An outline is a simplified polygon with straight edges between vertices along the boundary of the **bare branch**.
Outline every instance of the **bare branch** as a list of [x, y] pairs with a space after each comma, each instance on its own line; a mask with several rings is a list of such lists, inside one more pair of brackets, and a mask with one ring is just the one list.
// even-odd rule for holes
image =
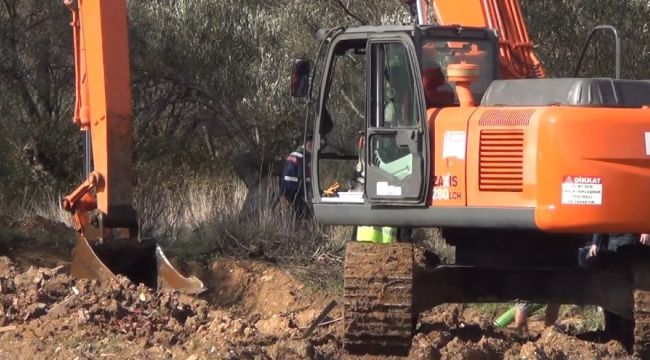
[[9, 17], [13, 17], [14, 15], [14, 13], [10, 3], [9, 4], [9, 0], [3, 0], [3, 2], [7, 10]]
[[353, 13], [349, 8], [349, 7], [344, 4], [342, 0], [331, 0], [339, 7], [350, 17], [354, 19], [363, 25], [367, 25], [368, 21], [363, 19], [359, 16]]
[[348, 104], [352, 110], [359, 118], [363, 119], [365, 118], [363, 113], [360, 111], [354, 103], [353, 101], [347, 94], [343, 93], [342, 95], [344, 99]]

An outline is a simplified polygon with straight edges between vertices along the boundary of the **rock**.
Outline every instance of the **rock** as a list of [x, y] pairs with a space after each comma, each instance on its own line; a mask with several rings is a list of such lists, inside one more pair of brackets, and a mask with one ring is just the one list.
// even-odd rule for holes
[[0, 256], [0, 274], [7, 274], [14, 271], [14, 266], [12, 262], [8, 257], [4, 256]]
[[166, 331], [158, 331], [153, 334], [151, 341], [151, 343], [156, 344], [167, 345], [171, 345], [175, 342], [175, 338], [174, 334], [171, 333]]
[[111, 299], [106, 307], [107, 312], [111, 315], [114, 316], [119, 319], [120, 318], [124, 317], [128, 312], [117, 300], [113, 299], [112, 300]]
[[231, 324], [230, 329], [229, 329], [231, 333], [237, 334], [241, 334], [244, 329], [246, 326], [242, 320], [240, 319], [235, 319]]
[[450, 332], [446, 331], [431, 331], [427, 336], [431, 344], [438, 349], [441, 349], [446, 346], [449, 342], [453, 340], [454, 336]]
[[254, 328], [250, 327], [246, 327], [245, 329], [244, 327], [243, 333], [244, 337], [249, 338], [255, 333]]
[[23, 320], [24, 321], [35, 319], [42, 316], [46, 314], [46, 309], [47, 305], [43, 303], [37, 303], [29, 306], [26, 314]]
[[490, 355], [490, 358], [496, 359], [500, 359], [504, 358], [505, 354], [510, 347], [509, 343], [503, 340], [494, 338], [488, 338], [483, 336], [478, 344], [484, 351]]
[[442, 360], [489, 360], [489, 354], [485, 351], [477, 344], [463, 341], [458, 338], [455, 338], [450, 342], [441, 350]]
[[428, 336], [420, 333], [413, 338], [412, 347], [409, 356], [414, 359], [436, 359], [440, 357], [440, 353], [435, 344], [431, 342]]
[[9, 326], [4, 326], [0, 327], [0, 333], [14, 331], [18, 328], [17, 327], [13, 325]]
[[40, 270], [33, 278], [32, 282], [35, 284], [40, 285], [44, 280], [44, 275]]
[[85, 310], [84, 309], [80, 309], [79, 308], [78, 313], [79, 324], [83, 324], [87, 322], [89, 320], [89, 316]]
[[274, 316], [267, 319], [262, 319], [257, 322], [255, 326], [260, 332], [273, 335], [282, 334], [286, 332], [290, 324], [288, 319], [283, 317]]
[[522, 360], [549, 360], [549, 359], [544, 352], [542, 348], [538, 347], [535, 343], [530, 342], [523, 345], [519, 354]]
[[305, 359], [309, 359], [313, 358], [315, 353], [314, 348], [311, 344], [306, 341], [302, 340], [292, 340], [290, 341], [282, 342], [278, 343], [270, 353], [270, 354], [273, 359], [299, 360]]

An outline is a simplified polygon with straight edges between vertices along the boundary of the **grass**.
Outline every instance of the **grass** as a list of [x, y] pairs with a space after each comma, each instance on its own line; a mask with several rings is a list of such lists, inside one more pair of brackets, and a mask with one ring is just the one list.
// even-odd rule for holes
[[[155, 238], [171, 258], [207, 262], [219, 256], [226, 256], [264, 260], [286, 266], [318, 287], [331, 287], [341, 277], [345, 241], [351, 237], [351, 228], [319, 225], [314, 220], [297, 220], [288, 204], [278, 201], [274, 193], [278, 182], [274, 179], [261, 180], [258, 187], [248, 190], [238, 178], [228, 176], [218, 179], [168, 177], [163, 179], [157, 175], [140, 182], [135, 195], [135, 206], [138, 212], [142, 236]], [[72, 216], [60, 208], [60, 196], [41, 196], [25, 200], [14, 208], [13, 221], [22, 221], [36, 215], [72, 227]], [[40, 242], [60, 242], [44, 234], [33, 237]], [[4, 238], [17, 239], [18, 233], [2, 229]]]
[[341, 248], [342, 244], [339, 230], [321, 226], [312, 221], [302, 221], [295, 218], [293, 212], [285, 204], [274, 199], [273, 188], [275, 181], [270, 179], [269, 184], [261, 184], [250, 196], [245, 186], [234, 179], [227, 179], [223, 181], [192, 181], [177, 189], [165, 191], [153, 197], [151, 193], [139, 193], [138, 204], [144, 234], [153, 236], [169, 247], [185, 247], [184, 251], [190, 256], [194, 251], [192, 247], [184, 246], [189, 243], [201, 249], [208, 247], [222, 254], [237, 256], [252, 255], [262, 256], [283, 262], [299, 259], [317, 259]]
[[515, 303], [470, 303], [465, 305], [476, 310], [481, 314], [488, 316], [495, 319], [512, 307]]
[[[250, 191], [234, 177], [225, 177], [221, 179], [208, 179], [192, 178], [166, 182], [153, 178], [139, 186], [136, 193], [136, 207], [140, 217], [142, 235], [156, 238], [171, 258], [188, 261], [199, 261], [208, 263], [218, 256], [229, 256], [237, 258], [251, 258], [276, 263], [290, 271], [310, 289], [324, 289], [335, 294], [343, 294], [342, 279], [345, 242], [352, 237], [352, 227], [318, 225], [314, 220], [297, 220], [288, 206], [275, 198], [274, 192], [277, 182], [273, 179], [261, 181], [258, 187]], [[71, 216], [59, 207], [59, 197], [49, 196], [41, 200], [23, 201], [13, 219], [19, 221], [35, 215], [73, 227]], [[443, 263], [453, 263], [455, 249], [446, 243], [437, 229], [415, 229], [413, 236], [414, 241], [433, 251], [440, 256]], [[578, 318], [574, 325], [579, 332], [602, 329], [602, 314], [593, 306], [582, 307], [562, 306], [561, 318]], [[7, 246], [7, 241], [18, 241], [26, 235], [36, 239], [41, 243], [47, 242], [59, 244], [63, 241], [69, 243], [74, 239], [57, 239], [47, 234], [22, 234], [14, 230], [0, 228], [0, 240]], [[510, 307], [510, 303], [466, 304], [480, 313], [495, 319]]]
[[138, 189], [136, 196], [136, 206], [139, 212], [143, 234], [157, 239], [171, 258], [185, 260], [196, 260], [207, 263], [219, 256], [231, 256], [237, 258], [251, 258], [276, 263], [287, 268], [311, 287], [334, 289], [341, 279], [345, 240], [350, 238], [351, 228], [319, 225], [314, 220], [297, 220], [289, 206], [276, 198], [275, 191], [277, 184], [276, 179], [263, 179], [256, 188], [248, 190], [238, 179], [227, 177], [219, 180], [186, 179], [171, 187], [158, 188], [153, 192], [149, 186]]
[[414, 242], [435, 253], [440, 257], [442, 263], [447, 264], [452, 264], [455, 260], [455, 248], [447, 244], [442, 235], [440, 230], [436, 228], [419, 228], [414, 230], [412, 237]]
[[74, 228], [72, 216], [69, 212], [63, 210], [59, 204], [61, 204], [61, 197], [48, 196], [45, 200], [38, 202], [32, 201], [27, 207], [28, 211], [21, 216], [24, 218], [29, 214], [38, 216], [64, 224], [70, 228]]

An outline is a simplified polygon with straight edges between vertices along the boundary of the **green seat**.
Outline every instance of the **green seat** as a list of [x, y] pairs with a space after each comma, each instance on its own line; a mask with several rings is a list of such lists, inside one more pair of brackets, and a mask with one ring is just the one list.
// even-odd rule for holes
[[394, 176], [399, 180], [402, 180], [411, 175], [412, 173], [413, 155], [409, 154], [390, 162], [384, 162], [381, 158], [378, 153], [375, 153], [377, 159], [378, 167], [388, 173]]

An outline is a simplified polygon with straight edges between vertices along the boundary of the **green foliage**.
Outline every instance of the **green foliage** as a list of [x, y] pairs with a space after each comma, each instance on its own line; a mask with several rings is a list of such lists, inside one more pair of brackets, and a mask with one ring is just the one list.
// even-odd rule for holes
[[[622, 77], [636, 79], [650, 78], [650, 72], [646, 66], [639, 66], [650, 61], [650, 52], [648, 48], [650, 41], [650, 30], [647, 20], [650, 15], [650, 6], [647, 1], [635, 0], [624, 1], [616, 0], [522, 0], [522, 7], [531, 37], [536, 46], [536, 50], [551, 77], [573, 76], [583, 45], [590, 31], [597, 25], [609, 24], [617, 27], [622, 43]], [[612, 37], [609, 33], [595, 36], [579, 76], [614, 77], [614, 50]]]
[[71, 36], [67, 9], [60, 3], [31, 0], [7, 0], [0, 4], [0, 78], [0, 140], [1, 159], [5, 168], [0, 176], [1, 182], [0, 190], [7, 198], [27, 187], [38, 186], [50, 191], [55, 184], [68, 183], [77, 173], [73, 171], [75, 164], [80, 164], [78, 150], [74, 144], [78, 131], [72, 126], [70, 112], [74, 101], [72, 84], [74, 78], [71, 57]]
[[[155, 0], [144, 2], [128, 1], [135, 122], [136, 157], [142, 178], [149, 175], [142, 171], [163, 166], [174, 169], [182, 166], [194, 173], [212, 173], [241, 153], [248, 152], [270, 158], [280, 157], [290, 149], [291, 143], [302, 131], [302, 107], [288, 96], [288, 77], [292, 57], [313, 55], [316, 44], [313, 35], [319, 28], [343, 24], [359, 24], [350, 14], [357, 14], [366, 22], [386, 21], [385, 15], [402, 7], [397, 0], [375, 0], [370, 8], [362, 1], [342, 2], [335, 1], [313, 2], [286, 0], [276, 2], [188, 0]], [[0, 161], [0, 201], [18, 200], [40, 188], [43, 193], [67, 192], [81, 180], [81, 136], [71, 121], [74, 99], [74, 75], [69, 12], [60, 1], [8, 0], [0, 3], [0, 129]]]
[[[321, 1], [281, 0], [272, 2], [255, 0], [152, 0], [148, 1], [128, 1], [137, 166], [140, 183], [146, 183], [152, 171], [173, 178], [194, 174], [213, 175], [231, 170], [230, 164], [242, 153], [254, 154], [260, 158], [279, 159], [294, 146], [303, 129], [304, 109], [301, 103], [290, 98], [288, 90], [291, 59], [300, 56], [314, 58], [318, 43], [314, 35], [318, 29], [342, 25], [400, 24], [409, 21], [408, 11], [400, 0], [333, 0]], [[0, 202], [20, 202], [26, 196], [70, 191], [81, 179], [81, 136], [70, 120], [74, 103], [74, 75], [69, 11], [59, 1], [7, 0], [0, 3], [0, 164]], [[588, 0], [522, 0], [522, 5], [537, 51], [551, 76], [572, 75], [583, 40], [594, 25], [609, 23], [618, 27], [623, 41], [623, 77], [646, 78], [650, 75], [644, 66], [650, 56], [648, 19], [650, 11], [647, 1]], [[587, 56], [583, 76], [613, 76], [613, 52], [609, 38], [601, 36]]]
[[147, 160], [181, 154], [205, 154], [214, 159], [231, 159], [238, 154], [248, 152], [272, 158], [286, 152], [303, 129], [303, 107], [289, 97], [289, 74], [292, 58], [299, 56], [313, 56], [317, 44], [314, 35], [318, 29], [348, 23], [359, 24], [350, 14], [367, 22], [380, 23], [389, 12], [403, 15], [403, 8], [398, 1], [374, 1], [375, 9], [362, 2], [350, 2], [348, 6], [337, 2], [307, 2], [295, 0], [284, 0], [271, 3], [252, 0], [206, 1], [159, 1], [130, 2], [131, 38], [135, 90], [137, 147], [140, 159]]

